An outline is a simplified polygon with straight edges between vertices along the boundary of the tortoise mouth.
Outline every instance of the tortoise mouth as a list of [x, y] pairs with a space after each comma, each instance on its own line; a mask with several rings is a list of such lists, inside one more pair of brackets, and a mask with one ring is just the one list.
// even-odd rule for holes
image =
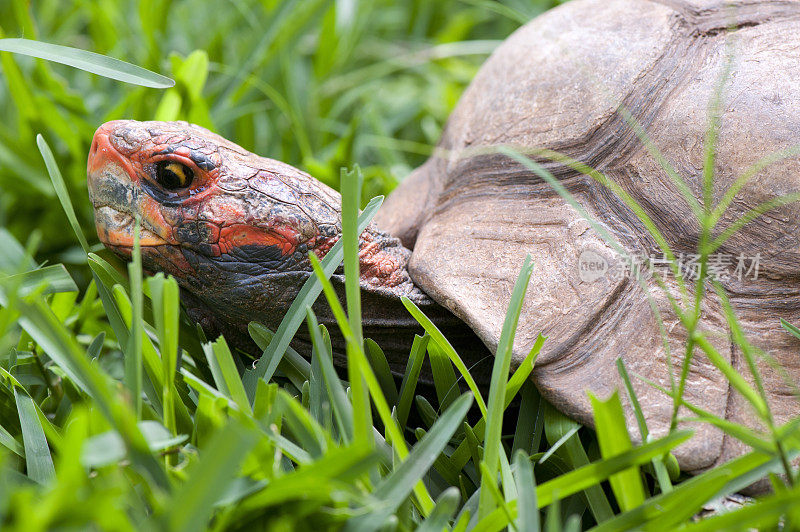
[[[95, 217], [97, 233], [102, 243], [109, 246], [130, 248], [134, 246], [135, 220], [130, 214], [118, 210], [110, 206], [95, 207]], [[140, 226], [140, 247], [148, 247], [170, 245], [166, 240], [146, 227]]]

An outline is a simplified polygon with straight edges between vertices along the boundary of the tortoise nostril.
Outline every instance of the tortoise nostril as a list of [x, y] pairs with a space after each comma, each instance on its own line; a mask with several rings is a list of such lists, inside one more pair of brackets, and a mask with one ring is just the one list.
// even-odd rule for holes
[[94, 155], [96, 153], [98, 145], [98, 142], [96, 138], [93, 138], [90, 150], [90, 155]]

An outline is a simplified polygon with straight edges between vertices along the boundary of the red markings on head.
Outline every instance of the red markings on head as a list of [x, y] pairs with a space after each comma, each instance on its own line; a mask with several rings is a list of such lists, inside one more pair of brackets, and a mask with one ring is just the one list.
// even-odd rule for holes
[[294, 252], [296, 246], [287, 240], [284, 236], [270, 229], [261, 228], [242, 224], [226, 225], [220, 230], [219, 243], [220, 252], [224, 254], [230, 252], [233, 248], [247, 245], [268, 246], [278, 246], [284, 256]]

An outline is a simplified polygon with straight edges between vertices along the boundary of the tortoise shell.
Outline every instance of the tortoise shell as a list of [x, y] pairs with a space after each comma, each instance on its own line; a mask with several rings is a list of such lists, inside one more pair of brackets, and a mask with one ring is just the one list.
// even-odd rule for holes
[[[513, 34], [487, 60], [450, 117], [437, 154], [402, 183], [378, 213], [377, 223], [413, 250], [408, 272], [420, 288], [471, 326], [491, 350], [497, 345], [511, 290], [527, 253], [535, 263], [514, 346], [515, 361], [522, 361], [540, 332], [548, 337], [533, 374], [539, 388], [560, 410], [588, 424], [593, 420], [586, 390], [604, 396], [623, 386], [614, 363], [620, 357], [631, 372], [670, 390], [670, 371], [679, 379], [688, 333], [669, 301], [672, 297], [687, 311], [693, 306], [682, 298], [672, 271], [664, 268], [662, 250], [634, 212], [609, 188], [563, 164], [539, 159], [578, 203], [572, 206], [535, 172], [490, 148], [508, 144], [520, 150], [550, 149], [591, 165], [617, 184], [639, 204], [672, 249], [688, 283], [693, 285], [701, 227], [688, 201], [658, 159], [659, 155], [676, 171], [703, 209], [703, 169], [711, 103], [721, 94], [720, 121], [711, 198], [713, 209], [741, 176], [751, 173], [712, 232], [715, 237], [756, 206], [800, 191], [800, 158], [795, 154], [753, 171], [761, 159], [800, 145], [800, 4], [783, 2], [662, 1], [576, 0], [543, 14]], [[746, 224], [711, 255], [712, 274], [723, 286], [749, 342], [769, 354], [788, 371], [789, 381], [765, 361], [758, 364], [777, 424], [799, 413], [795, 384], [800, 376], [799, 341], [781, 328], [780, 319], [800, 323], [800, 206], [789, 202]], [[693, 351], [684, 399], [717, 416], [762, 430], [749, 406], [699, 348]], [[692, 424], [698, 434], [676, 452], [684, 470], [702, 470], [745, 451], [745, 445], [708, 424]], [[700, 329], [725, 361], [752, 382], [744, 357], [734, 342], [721, 300], [712, 293], [703, 299]], [[642, 380], [632, 379], [652, 434], [663, 434], [670, 426], [673, 399]], [[650, 148], [626, 117], [625, 109], [648, 135]], [[626, 411], [632, 435], [638, 433], [632, 409]], [[578, 206], [597, 224], [590, 225]], [[638, 263], [642, 276], [633, 275]]]

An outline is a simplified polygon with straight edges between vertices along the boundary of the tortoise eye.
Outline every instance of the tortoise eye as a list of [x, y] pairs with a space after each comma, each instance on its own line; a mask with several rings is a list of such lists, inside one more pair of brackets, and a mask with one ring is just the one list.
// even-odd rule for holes
[[192, 169], [183, 164], [172, 161], [161, 161], [156, 164], [156, 180], [158, 184], [168, 191], [173, 191], [187, 187], [191, 185], [194, 175]]

